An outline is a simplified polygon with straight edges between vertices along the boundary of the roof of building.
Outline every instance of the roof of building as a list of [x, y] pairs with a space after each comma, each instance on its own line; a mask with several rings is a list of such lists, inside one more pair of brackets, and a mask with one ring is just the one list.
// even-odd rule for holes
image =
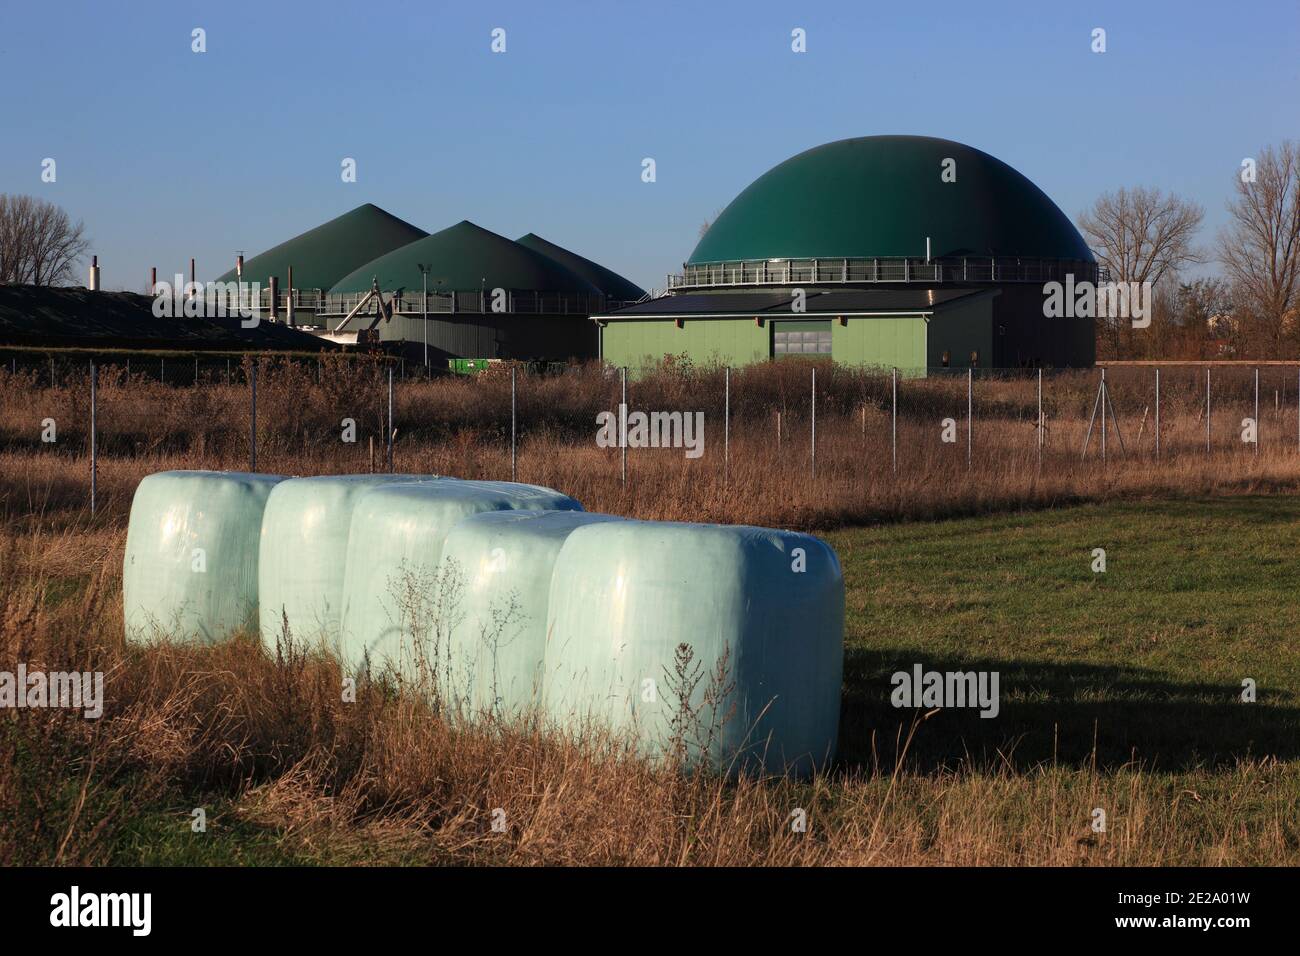
[[392, 251], [360, 266], [334, 284], [330, 291], [337, 293], [367, 292], [376, 278], [383, 292], [422, 290], [421, 263], [429, 268], [428, 287], [431, 292], [465, 292], [495, 289], [593, 294], [600, 292], [593, 284], [546, 255], [464, 220], [457, 224]]
[[898, 290], [867, 289], [843, 291], [809, 291], [806, 296], [806, 309], [803, 313], [793, 312], [791, 291], [738, 292], [681, 294], [662, 297], [593, 318], [604, 320], [662, 318], [684, 318], [692, 316], [731, 317], [739, 318], [763, 315], [768, 317], [785, 316], [792, 318], [846, 314], [875, 314], [928, 313], [962, 299], [990, 294], [990, 290], [963, 288], [926, 289], [917, 288]]
[[646, 295], [645, 290], [620, 275], [597, 263], [540, 237], [532, 232], [516, 240], [519, 244], [541, 253], [558, 262], [589, 282], [610, 298], [623, 301], [635, 301]]
[[[367, 203], [250, 258], [245, 259], [243, 274], [244, 281], [268, 284], [269, 277], [276, 276], [282, 285], [287, 285], [289, 266], [294, 269], [294, 286], [303, 289], [328, 289], [359, 266], [383, 254], [427, 235], [425, 231], [394, 216], [373, 204]], [[237, 276], [232, 268], [216, 281], [233, 282]]]
[[[688, 263], [820, 257], [889, 257], [926, 255], [926, 237], [930, 237], [932, 256], [1024, 256], [1094, 261], [1091, 251], [1070, 220], [1043, 191], [1009, 165], [980, 150], [948, 140], [916, 136], [870, 136], [832, 142], [800, 153], [759, 177], [728, 205], [699, 241]], [[948, 168], [954, 180], [945, 181]]]

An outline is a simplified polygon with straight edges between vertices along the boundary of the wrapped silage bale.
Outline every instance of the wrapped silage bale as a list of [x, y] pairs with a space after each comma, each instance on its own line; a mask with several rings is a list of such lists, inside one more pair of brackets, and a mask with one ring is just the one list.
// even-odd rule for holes
[[123, 569], [123, 599], [126, 636], [132, 641], [169, 640], [213, 644], [240, 630], [255, 630], [258, 625], [258, 564], [262, 517], [268, 497], [284, 477], [275, 475], [203, 471], [167, 471], [146, 476], [138, 485], [131, 507]]
[[[625, 521], [576, 528], [563, 543], [553, 575], [543, 680], [544, 705], [549, 718], [566, 728], [582, 729], [594, 721], [633, 737], [647, 756], [678, 753], [693, 765], [705, 760], [719, 767], [803, 773], [832, 759], [836, 746], [842, 682], [844, 599], [842, 572], [835, 551], [814, 536], [752, 527]], [[689, 647], [689, 664], [680, 655], [679, 644]]]
[[291, 478], [277, 485], [268, 499], [262, 524], [259, 565], [260, 623], [262, 638], [268, 649], [275, 650], [286, 621], [295, 640], [323, 641], [337, 648], [348, 537], [355, 503], [366, 490], [380, 485], [441, 479], [430, 475], [361, 474]]
[[469, 715], [491, 713], [505, 718], [533, 712], [541, 701], [542, 670], [547, 638], [547, 611], [554, 567], [564, 541], [575, 529], [594, 523], [625, 520], [614, 516], [576, 511], [541, 511], [515, 510], [480, 513], [460, 520], [448, 534], [442, 549], [443, 564], [459, 568], [465, 580], [464, 597], [455, 626], [450, 629], [447, 653], [450, 677], [447, 695]]
[[440, 565], [444, 540], [459, 521], [476, 513], [509, 510], [583, 510], [577, 501], [552, 489], [514, 483], [445, 479], [433, 482], [385, 485], [366, 490], [355, 503], [347, 548], [339, 653], [346, 665], [356, 667], [366, 660], [377, 668], [389, 663], [406, 675], [437, 672], [439, 679], [445, 679], [447, 634], [459, 616], [465, 588], [463, 569]]

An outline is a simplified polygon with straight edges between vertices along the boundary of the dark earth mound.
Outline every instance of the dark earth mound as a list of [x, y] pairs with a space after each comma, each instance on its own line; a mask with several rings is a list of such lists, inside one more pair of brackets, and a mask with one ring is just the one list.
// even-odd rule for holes
[[337, 346], [304, 332], [264, 320], [252, 328], [243, 328], [238, 318], [157, 318], [152, 311], [152, 297], [128, 292], [92, 292], [87, 289], [0, 285], [0, 345], [54, 348], [97, 348], [203, 350], [281, 350], [308, 351], [335, 350]]

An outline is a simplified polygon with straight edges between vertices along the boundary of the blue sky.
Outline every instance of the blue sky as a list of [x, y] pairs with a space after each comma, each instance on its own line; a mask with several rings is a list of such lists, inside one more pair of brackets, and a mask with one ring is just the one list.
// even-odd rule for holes
[[[433, 232], [466, 218], [513, 238], [531, 230], [654, 288], [690, 254], [702, 223], [769, 167], [806, 148], [847, 136], [910, 132], [959, 140], [999, 156], [1036, 182], [1073, 218], [1104, 189], [1145, 184], [1178, 192], [1206, 206], [1205, 244], [1214, 238], [1239, 162], [1266, 144], [1300, 136], [1300, 5], [1294, 0], [1090, 3], [785, 3], [369, 2], [365, 3], [99, 2], [5, 4], [0, 13], [0, 192], [29, 193], [56, 201], [85, 222], [108, 287], [143, 290], [151, 264], [166, 276], [197, 256], [201, 279], [229, 269], [237, 248], [250, 255], [367, 201]], [[1092, 28], [1107, 30], [1107, 53], [1090, 52]], [[342, 158], [357, 159], [358, 182], [341, 182]], [[41, 182], [41, 160], [56, 158], [58, 182]], [[807, 53], [791, 52], [791, 29], [807, 30]], [[505, 28], [507, 53], [491, 53], [491, 30]], [[641, 182], [642, 158], [656, 159], [657, 183]], [[191, 52], [193, 28], [206, 29], [207, 53]]]

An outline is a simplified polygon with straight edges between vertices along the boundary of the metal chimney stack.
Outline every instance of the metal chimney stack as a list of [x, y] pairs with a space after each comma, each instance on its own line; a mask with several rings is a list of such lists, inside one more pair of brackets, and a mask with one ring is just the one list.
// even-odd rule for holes
[[278, 312], [278, 276], [272, 276], [269, 278], [270, 296], [269, 319], [273, 321], [277, 320]]
[[92, 262], [89, 272], [89, 280], [88, 287], [90, 291], [99, 291], [100, 287], [100, 268], [98, 264], [97, 256], [92, 256]]
[[151, 267], [149, 285], [149, 295], [155, 295], [157, 290], [156, 267]]

